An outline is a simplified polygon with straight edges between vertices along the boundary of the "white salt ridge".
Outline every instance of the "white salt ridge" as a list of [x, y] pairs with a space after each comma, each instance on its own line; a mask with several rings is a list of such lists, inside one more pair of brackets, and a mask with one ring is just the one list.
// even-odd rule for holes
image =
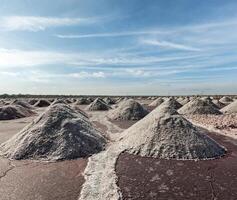
[[11, 159], [31, 159], [54, 160], [74, 159], [75, 158], [86, 157], [103, 150], [105, 144], [105, 140], [98, 131], [94, 129], [88, 118], [73, 110], [68, 106], [64, 104], [58, 104], [51, 106], [40, 116], [27, 126], [24, 129], [0, 146], [1, 154]]

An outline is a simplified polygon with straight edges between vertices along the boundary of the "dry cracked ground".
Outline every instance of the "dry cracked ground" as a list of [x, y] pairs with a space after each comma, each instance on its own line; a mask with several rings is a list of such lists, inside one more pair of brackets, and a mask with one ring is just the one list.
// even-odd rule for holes
[[[124, 199], [145, 199], [170, 199], [179, 200], [189, 199], [196, 200], [204, 199], [237, 200], [237, 138], [225, 131], [225, 134], [220, 134], [223, 129], [217, 133], [213, 131], [209, 136], [228, 149], [228, 154], [222, 158], [214, 160], [204, 161], [183, 161], [167, 160], [135, 156], [124, 153], [119, 156], [116, 166], [116, 173], [118, 177], [118, 185], [121, 190]], [[22, 161], [15, 161], [4, 158], [0, 158], [0, 200], [50, 200], [54, 199], [61, 200], [75, 200], [79, 198], [81, 189], [84, 182], [83, 172], [87, 164], [87, 159], [79, 159], [67, 161], [53, 162], [40, 162], [28, 160]], [[114, 137], [122, 131], [136, 122], [115, 122], [105, 119], [106, 111], [101, 112], [90, 112], [88, 113], [95, 126], [112, 142]], [[4, 142], [15, 134], [34, 119], [37, 116], [20, 119], [0, 122], [0, 143]], [[200, 123], [205, 128], [210, 128], [203, 123]], [[39, 109], [37, 113], [40, 114], [44, 109]], [[201, 120], [190, 119], [198, 123]]]

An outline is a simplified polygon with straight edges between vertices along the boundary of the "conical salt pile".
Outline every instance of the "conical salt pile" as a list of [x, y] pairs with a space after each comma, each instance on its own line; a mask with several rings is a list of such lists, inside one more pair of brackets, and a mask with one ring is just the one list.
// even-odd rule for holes
[[28, 117], [36, 113], [34, 113], [34, 112], [27, 108], [25, 108], [19, 105], [8, 105], [0, 107], [0, 120], [9, 120], [21, 118], [26, 117]]
[[39, 100], [33, 105], [36, 107], [48, 107], [51, 103], [49, 101], [42, 99], [40, 100]]
[[230, 98], [231, 97], [225, 96], [220, 99], [219, 100], [220, 102], [226, 105], [230, 104], [230, 103], [234, 101]]
[[142, 118], [148, 114], [148, 111], [140, 104], [134, 100], [132, 99], [128, 99], [130, 100], [127, 100], [120, 102], [117, 108], [113, 110], [112, 109], [108, 115], [109, 117], [110, 118], [114, 120], [138, 120]]
[[91, 103], [91, 101], [86, 98], [82, 97], [80, 98], [78, 98], [75, 103], [75, 105], [87, 105]]
[[164, 101], [160, 96], [159, 98], [158, 98], [149, 104], [149, 106], [154, 107], [156, 107], [162, 104]]
[[186, 104], [190, 101], [188, 97], [185, 97], [182, 101], [178, 101], [181, 105], [185, 105]]
[[182, 107], [182, 105], [175, 100], [175, 99], [171, 97], [171, 98], [166, 99], [160, 106], [163, 105], [161, 106], [166, 106], [176, 110]]
[[213, 99], [212, 102], [213, 103], [217, 106], [217, 108], [221, 109], [222, 108], [226, 106], [226, 105], [222, 103], [218, 100], [217, 99]]
[[207, 159], [216, 158], [221, 156], [225, 154], [225, 149], [219, 145], [213, 140], [199, 131], [192, 123], [188, 121], [176, 112], [168, 107], [164, 106], [159, 106], [147, 116], [139, 121], [128, 129], [123, 132], [123, 137], [121, 141], [121, 145], [126, 148], [129, 153], [137, 154], [143, 156], [158, 157], [166, 159]]
[[11, 105], [17, 105], [21, 106], [25, 108], [32, 109], [33, 108], [29, 103], [25, 101], [19, 100], [15, 99], [17, 100], [12, 101]]
[[114, 99], [110, 98], [111, 97], [107, 97], [103, 99], [105, 103], [110, 104], [108, 105], [114, 104], [115, 104], [115, 103]]
[[233, 113], [237, 113], [237, 100], [235, 100], [235, 101], [231, 103], [220, 110], [224, 113], [233, 114]]
[[39, 100], [35, 99], [31, 99], [27, 102], [31, 105], [33, 105]]
[[196, 114], [216, 114], [214, 115], [222, 114], [217, 108], [217, 107], [213, 105], [213, 103], [208, 102], [210, 101], [206, 101], [196, 98], [198, 99], [195, 99], [186, 104], [181, 108], [177, 111], [181, 114], [193, 115]]
[[103, 99], [98, 98], [94, 100], [91, 104], [87, 106], [86, 110], [94, 111], [105, 110], [109, 110], [111, 107], [102, 100]]
[[22, 130], [22, 131], [0, 146], [1, 154], [12, 159], [34, 159], [57, 160], [71, 159], [89, 156], [102, 150], [105, 144], [105, 139], [100, 134], [85, 117], [74, 111], [68, 106], [64, 104], [57, 104], [49, 107], [43, 114]]

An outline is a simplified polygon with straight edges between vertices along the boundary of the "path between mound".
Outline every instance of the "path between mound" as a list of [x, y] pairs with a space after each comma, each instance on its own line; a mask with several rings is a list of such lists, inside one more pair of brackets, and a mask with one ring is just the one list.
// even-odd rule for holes
[[[80, 200], [117, 200], [122, 199], [122, 195], [117, 185], [117, 178], [115, 170], [116, 162], [120, 153], [125, 149], [115, 143], [110, 143], [110, 145], [106, 150], [92, 156], [88, 159], [88, 163], [86, 168], [84, 172], [85, 183], [83, 185], [79, 199]], [[109, 137], [110, 137], [112, 141], [118, 141], [121, 136], [120, 135], [123, 130], [108, 120], [106, 116], [107, 112], [91, 112], [92, 116], [89, 120], [99, 122], [107, 126], [108, 130], [107, 133]]]

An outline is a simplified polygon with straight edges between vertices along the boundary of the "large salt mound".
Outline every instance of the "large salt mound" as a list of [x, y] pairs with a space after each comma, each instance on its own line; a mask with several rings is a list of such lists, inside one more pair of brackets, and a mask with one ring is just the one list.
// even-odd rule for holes
[[225, 96], [220, 99], [219, 100], [220, 102], [226, 105], [230, 104], [230, 103], [234, 101], [230, 98], [231, 97]]
[[182, 107], [183, 106], [179, 103], [173, 98], [169, 98], [165, 100], [160, 106], [163, 105], [161, 106], [166, 106], [176, 110]]
[[164, 101], [162, 98], [157, 98], [157, 99], [150, 103], [149, 106], [154, 107], [156, 107], [162, 104]]
[[40, 100], [39, 100], [33, 105], [36, 107], [48, 107], [51, 103], [49, 101], [42, 99]]
[[34, 112], [27, 108], [25, 108], [19, 105], [8, 105], [0, 107], [0, 120], [9, 120], [21, 118], [26, 117], [28, 117], [34, 114]]
[[94, 100], [91, 104], [87, 106], [86, 110], [94, 111], [105, 110], [109, 110], [111, 107], [105, 103], [102, 99], [98, 98]]
[[137, 154], [143, 156], [158, 157], [166, 159], [207, 159], [216, 158], [221, 156], [225, 153], [225, 149], [217, 144], [217, 143], [202, 133], [192, 123], [188, 121], [176, 112], [168, 107], [163, 105], [158, 107], [143, 119], [139, 121], [128, 129], [123, 132], [123, 138], [121, 141], [121, 145], [125, 147], [129, 153]]
[[185, 105], [186, 104], [190, 101], [188, 97], [185, 97], [183, 100], [179, 101], [178, 101], [181, 105]]
[[224, 113], [229, 113], [227, 114], [237, 113], [237, 100], [235, 100], [235, 101], [231, 103], [220, 110]]
[[124, 101], [120, 102], [117, 108], [113, 110], [111, 110], [108, 116], [112, 119], [115, 120], [139, 120], [148, 114], [148, 111], [140, 104], [134, 100], [132, 99], [131, 99]]
[[177, 111], [181, 114], [192, 114], [190, 115], [197, 114], [222, 114], [217, 108], [217, 107], [213, 105], [213, 103], [208, 102], [210, 101], [205, 101], [201, 99], [195, 99], [186, 104], [181, 108]]
[[51, 106], [40, 116], [16, 135], [0, 146], [1, 154], [11, 159], [33, 159], [56, 160], [72, 159], [89, 156], [100, 151], [104, 148], [105, 140], [98, 131], [94, 129], [92, 125], [87, 118], [74, 111], [68, 106], [64, 104], [57, 104], [52, 106]]

